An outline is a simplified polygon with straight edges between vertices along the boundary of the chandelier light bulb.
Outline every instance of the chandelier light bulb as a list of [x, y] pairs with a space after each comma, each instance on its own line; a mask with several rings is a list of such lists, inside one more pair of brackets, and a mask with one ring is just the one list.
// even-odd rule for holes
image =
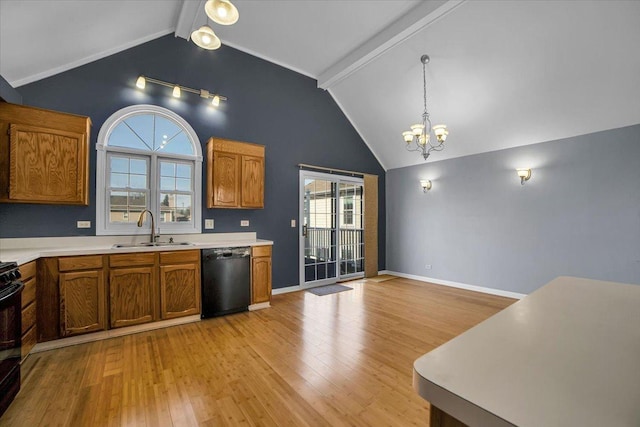
[[433, 128], [434, 133], [439, 143], [444, 143], [446, 140], [448, 133], [448, 131], [446, 125], [434, 125]]
[[174, 98], [180, 98], [181, 94], [181, 90], [179, 86], [177, 85], [175, 86], [174, 86], [172, 94]]
[[402, 133], [404, 141], [407, 143], [411, 143], [413, 140], [413, 138], [414, 136], [412, 131], [406, 131]]
[[217, 95], [215, 95], [212, 100], [212, 102], [211, 102], [214, 107], [218, 107], [220, 104], [220, 97]]
[[410, 127], [412, 131], [415, 136], [420, 136], [423, 132], [425, 128], [425, 126], [421, 124], [415, 124], [411, 126]]

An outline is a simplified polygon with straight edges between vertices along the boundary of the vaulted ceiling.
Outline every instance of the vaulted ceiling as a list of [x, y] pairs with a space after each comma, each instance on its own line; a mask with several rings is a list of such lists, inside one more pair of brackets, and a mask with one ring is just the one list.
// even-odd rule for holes
[[[240, 20], [229, 28], [211, 24], [223, 43], [316, 79], [320, 88], [328, 90], [386, 170], [425, 162], [420, 155], [406, 151], [400, 133], [422, 118], [422, 66], [419, 59], [424, 52], [432, 58], [427, 67], [428, 108], [434, 123], [446, 123], [451, 131], [444, 151], [433, 154], [428, 162], [563, 138], [640, 123], [640, 1], [520, 1], [312, 0], [233, 0], [240, 12]], [[188, 38], [192, 30], [207, 22], [203, 10], [204, 0], [68, 0], [44, 1], [0, 0], [0, 74], [15, 88], [167, 34]]]

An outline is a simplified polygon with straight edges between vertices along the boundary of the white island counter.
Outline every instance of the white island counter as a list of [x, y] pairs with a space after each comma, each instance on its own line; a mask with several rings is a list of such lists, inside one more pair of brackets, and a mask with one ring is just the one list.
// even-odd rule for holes
[[580, 426], [640, 426], [640, 286], [568, 277], [559, 277], [533, 293], [452, 340], [416, 360], [414, 364], [414, 389], [432, 405], [432, 427], [454, 421], [450, 416], [470, 426], [519, 426], [523, 427]]

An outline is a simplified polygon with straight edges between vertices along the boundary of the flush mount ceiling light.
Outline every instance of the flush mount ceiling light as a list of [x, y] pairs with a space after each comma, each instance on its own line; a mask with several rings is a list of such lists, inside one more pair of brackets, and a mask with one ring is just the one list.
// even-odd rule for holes
[[239, 13], [236, 7], [228, 0], [208, 0], [205, 4], [205, 12], [210, 19], [221, 25], [233, 25], [239, 18]]
[[172, 95], [177, 98], [181, 97], [183, 91], [197, 94], [201, 97], [207, 100], [211, 99], [211, 104], [216, 107], [220, 106], [220, 101], [226, 101], [227, 97], [201, 89], [195, 89], [156, 79], [140, 75], [136, 81], [136, 86], [141, 89], [145, 89], [147, 82], [152, 83], [166, 87], [172, 88]]
[[[402, 133], [404, 141], [407, 143], [406, 148], [409, 151], [416, 151], [420, 152], [426, 161], [432, 151], [440, 151], [444, 149], [444, 144], [449, 132], [448, 131], [446, 125], [438, 125], [432, 126], [427, 108], [426, 83], [426, 65], [430, 59], [426, 54], [421, 56], [420, 60], [422, 64], [423, 72], [423, 88], [424, 110], [422, 117], [422, 122], [414, 125], [410, 126], [411, 131], [406, 131]], [[431, 136], [432, 132], [435, 136], [435, 141], [438, 143], [433, 145]]]
[[191, 33], [191, 38], [196, 45], [204, 49], [211, 50], [218, 49], [221, 45], [221, 41], [210, 27], [206, 25], [204, 25]]

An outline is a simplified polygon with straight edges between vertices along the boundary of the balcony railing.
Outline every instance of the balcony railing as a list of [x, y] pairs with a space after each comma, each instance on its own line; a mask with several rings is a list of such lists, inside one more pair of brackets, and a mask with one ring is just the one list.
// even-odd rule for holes
[[[305, 264], [318, 263], [336, 260], [335, 249], [337, 243], [333, 229], [329, 228], [308, 227], [305, 242]], [[360, 229], [340, 229], [340, 256], [342, 263], [349, 267], [341, 267], [342, 274], [362, 271], [363, 247], [364, 242], [363, 237], [364, 230]]]

